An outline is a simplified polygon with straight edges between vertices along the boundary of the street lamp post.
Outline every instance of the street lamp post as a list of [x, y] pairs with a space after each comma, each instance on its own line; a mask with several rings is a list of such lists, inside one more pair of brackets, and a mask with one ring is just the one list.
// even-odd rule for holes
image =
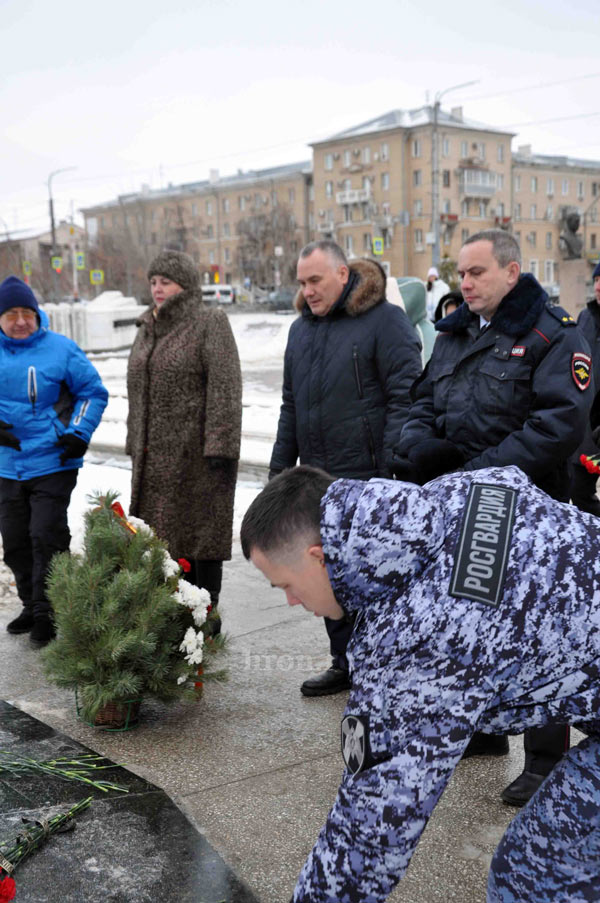
[[[50, 173], [47, 181], [49, 198], [49, 208], [51, 228], [52, 243], [51, 256], [56, 255], [56, 235], [53, 203], [52, 190], [52, 180], [55, 175], [77, 169], [77, 167], [73, 166], [72, 167], [62, 168]], [[58, 294], [57, 276], [55, 270], [53, 270], [54, 274], [53, 279], [55, 299]]]
[[440, 260], [439, 183], [439, 162], [438, 131], [439, 113], [442, 97], [453, 91], [476, 84], [478, 79], [453, 86], [435, 94], [433, 112], [432, 145], [432, 206], [431, 231], [435, 237], [432, 249], [432, 265], [437, 266]]

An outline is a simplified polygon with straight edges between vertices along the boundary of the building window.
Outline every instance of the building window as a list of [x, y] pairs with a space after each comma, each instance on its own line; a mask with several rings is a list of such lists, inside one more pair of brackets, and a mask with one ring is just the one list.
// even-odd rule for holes
[[536, 247], [537, 241], [537, 233], [533, 230], [528, 236], [529, 243], [534, 247]]
[[295, 201], [295, 188], [292, 187], [288, 189], [288, 197], [289, 203], [294, 203]]
[[464, 216], [469, 216], [469, 201], [466, 199], [461, 202], [461, 215]]
[[389, 158], [389, 146], [387, 142], [382, 142], [380, 150], [380, 157], [382, 161], [387, 161]]
[[442, 157], [446, 157], [450, 156], [450, 142], [449, 138], [444, 137], [442, 140]]
[[548, 178], [547, 181], [546, 191], [548, 196], [553, 196], [554, 194], [554, 179], [552, 178]]
[[368, 190], [366, 191], [370, 190], [370, 177], [368, 176], [363, 176], [362, 179], [362, 188]]
[[372, 248], [372, 239], [370, 233], [363, 233], [363, 249], [368, 252], [371, 252]]
[[450, 187], [450, 170], [443, 170], [442, 175], [442, 183], [443, 187], [448, 188]]
[[363, 202], [362, 204], [361, 202], [361, 211], [363, 221], [368, 219], [368, 208], [369, 206], [367, 202]]
[[105, 221], [104, 216], [100, 216], [99, 221], [101, 230], [102, 229], [104, 229]]
[[521, 189], [521, 176], [519, 175], [515, 175], [514, 182], [514, 188], [515, 192], [519, 192]]
[[385, 172], [381, 173], [381, 186], [382, 190], [388, 190], [389, 188], [390, 183], [389, 178], [389, 174], [388, 172]]
[[578, 181], [577, 186], [577, 193], [578, 199], [583, 200], [584, 198], [584, 182], [582, 181]]
[[230, 226], [229, 222], [225, 222], [223, 225], [223, 236], [226, 237], [230, 237]]
[[499, 172], [496, 176], [497, 188], [499, 190], [503, 190], [504, 188], [504, 174]]
[[367, 146], [362, 149], [362, 159], [364, 164], [370, 164], [371, 160], [371, 153], [370, 146]]
[[206, 232], [207, 238], [212, 239], [214, 236], [213, 228], [212, 224], [208, 224]]
[[595, 223], [597, 222], [597, 207], [593, 206], [590, 211], [590, 215], [589, 218], [590, 222]]
[[498, 144], [497, 147], [497, 162], [502, 163], [504, 160], [504, 145], [502, 144]]
[[327, 172], [333, 169], [333, 156], [330, 152], [324, 155], [324, 167]]
[[384, 228], [382, 231], [382, 236], [384, 240], [384, 247], [387, 249], [391, 248], [391, 230]]
[[239, 196], [238, 199], [238, 206], [240, 211], [244, 211], [245, 209], [246, 201], [245, 196]]
[[418, 251], [423, 250], [423, 230], [419, 228], [414, 230], [415, 248]]
[[328, 198], [332, 198], [333, 196], [333, 181], [326, 181], [325, 184], [325, 189], [326, 197]]
[[546, 213], [545, 215], [547, 220], [551, 221], [553, 218], [553, 206], [551, 205], [547, 205], [546, 209]]
[[224, 213], [229, 213], [230, 209], [230, 203], [229, 198], [223, 198], [222, 203], [222, 208]]
[[229, 247], [225, 247], [224, 252], [225, 263], [230, 263], [231, 259], [230, 249]]
[[205, 208], [207, 216], [211, 216], [213, 211], [212, 202], [211, 200], [207, 200], [205, 204]]
[[415, 170], [413, 173], [413, 184], [414, 186], [418, 186], [422, 185], [422, 171], [420, 170]]
[[390, 202], [386, 201], [382, 203], [381, 207], [383, 215], [387, 215], [386, 216], [390, 215], [390, 209], [391, 211]]
[[554, 275], [554, 260], [545, 260], [545, 281], [548, 283], [553, 283], [555, 278]]
[[596, 233], [592, 233], [590, 236], [590, 248], [593, 250], [597, 249], [596, 248]]
[[531, 191], [532, 193], [536, 193], [538, 189], [538, 181], [537, 176], [532, 176], [531, 179]]
[[534, 277], [538, 279], [538, 260], [534, 259], [530, 259], [530, 266], [529, 270]]
[[530, 218], [534, 220], [537, 218], [537, 205], [533, 203], [530, 207]]
[[552, 248], [552, 232], [547, 232], [546, 235], [546, 240], [545, 245], [546, 249], [551, 250]]
[[518, 244], [520, 245], [521, 239], [521, 233], [520, 231], [516, 231], [515, 233], [514, 231], [514, 237]]
[[421, 157], [422, 144], [420, 139], [414, 139], [412, 142], [412, 157], [415, 158]]
[[444, 199], [442, 203], [442, 211], [445, 213], [450, 213], [451, 211], [451, 204], [450, 200], [446, 199]]
[[351, 152], [349, 149], [345, 149], [343, 153], [343, 163], [345, 167], [349, 167], [351, 164]]
[[461, 231], [461, 241], [464, 245], [469, 236], [469, 230], [465, 228], [464, 227]]
[[562, 181], [561, 188], [561, 192], [563, 196], [568, 194], [569, 190], [569, 180], [567, 179], [563, 179]]
[[212, 249], [210, 252], [209, 250], [209, 263], [210, 265], [214, 265], [215, 261], [215, 253]]
[[422, 215], [423, 211], [423, 203], [421, 199], [416, 199], [414, 202], [414, 216], [417, 217]]
[[478, 157], [482, 160], [485, 160], [486, 152], [486, 146], [484, 142], [479, 142], [477, 145], [477, 153]]
[[347, 254], [352, 255], [353, 253], [353, 236], [349, 234], [345, 236], [345, 250]]
[[515, 220], [520, 220], [521, 218], [521, 203], [516, 203], [514, 209], [514, 216]]
[[461, 141], [461, 150], [460, 154], [462, 158], [466, 158], [468, 155], [468, 142], [466, 141]]
[[352, 183], [350, 178], [346, 178], [343, 182], [343, 190], [346, 191], [350, 191], [352, 188]]
[[485, 218], [487, 214], [486, 208], [486, 204], [484, 201], [480, 201], [479, 204], [479, 217], [481, 218]]
[[191, 213], [192, 217], [197, 217], [198, 213], [198, 207], [197, 203], [192, 203], [191, 208]]
[[344, 221], [347, 222], [351, 222], [352, 220], [352, 209], [350, 205], [344, 205]]
[[503, 202], [499, 202], [497, 205], [496, 209], [497, 215], [498, 217], [503, 218], [505, 214], [505, 206]]

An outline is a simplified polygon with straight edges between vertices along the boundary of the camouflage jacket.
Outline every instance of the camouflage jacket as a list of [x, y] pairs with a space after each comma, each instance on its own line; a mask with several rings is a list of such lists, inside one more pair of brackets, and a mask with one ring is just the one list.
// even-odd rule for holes
[[[321, 529], [328, 571], [336, 597], [346, 611], [358, 614], [348, 653], [352, 672], [352, 688], [342, 726], [347, 767], [333, 808], [301, 873], [293, 899], [295, 903], [370, 903], [384, 900], [405, 872], [420, 836], [474, 730], [515, 733], [552, 721], [574, 723], [588, 734], [600, 734], [600, 520], [551, 499], [515, 467], [452, 473], [421, 487], [378, 479], [365, 483], [343, 479], [332, 484], [323, 501]], [[482, 484], [490, 500], [480, 499], [467, 537], [463, 526], [472, 484]], [[478, 601], [488, 588], [485, 575], [499, 564], [503, 570], [496, 598]], [[505, 516], [506, 537], [499, 535], [500, 513], [508, 497], [512, 500], [512, 529]], [[505, 540], [506, 557], [498, 551]]]

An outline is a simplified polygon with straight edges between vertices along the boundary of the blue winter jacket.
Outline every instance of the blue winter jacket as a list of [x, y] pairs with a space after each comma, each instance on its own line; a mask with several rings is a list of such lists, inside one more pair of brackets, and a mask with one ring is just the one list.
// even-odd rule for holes
[[80, 468], [83, 458], [68, 459], [64, 465], [59, 462], [63, 448], [56, 446], [57, 439], [66, 432], [74, 433], [88, 443], [97, 426], [108, 401], [108, 394], [97, 371], [73, 340], [49, 330], [47, 314], [40, 310], [40, 328], [28, 339], [11, 339], [0, 330], [0, 419], [13, 425], [11, 431], [21, 442], [21, 450], [0, 446], [0, 477], [23, 480], [60, 471]]
[[[334, 595], [345, 611], [357, 615], [348, 653], [353, 682], [345, 717], [355, 732], [346, 734], [345, 771], [335, 804], [301, 873], [293, 898], [294, 903], [376, 903], [383, 902], [405, 872], [422, 832], [475, 730], [515, 733], [552, 722], [575, 724], [587, 734], [600, 737], [600, 519], [550, 499], [515, 466], [454, 473], [420, 486], [376, 479], [367, 483], [342, 479], [331, 485], [321, 504], [321, 538]], [[496, 598], [473, 599], [492, 559], [506, 565]], [[469, 541], [462, 532], [467, 500], [473, 484], [484, 484], [478, 508]], [[509, 496], [514, 522], [505, 550], [500, 540], [500, 517]], [[472, 590], [465, 590], [454, 568], [459, 549], [466, 550]]]

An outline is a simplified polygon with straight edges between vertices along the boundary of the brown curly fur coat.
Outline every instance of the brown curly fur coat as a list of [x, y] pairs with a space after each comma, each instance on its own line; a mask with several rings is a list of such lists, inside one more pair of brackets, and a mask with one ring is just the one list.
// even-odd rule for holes
[[[171, 556], [205, 560], [228, 560], [231, 556], [233, 507], [241, 436], [241, 376], [238, 352], [227, 316], [222, 310], [206, 307], [197, 293], [187, 291], [166, 300], [155, 318], [151, 309], [138, 319], [139, 330], [130, 354], [128, 369], [129, 414], [126, 452], [132, 456], [131, 514], [143, 518], [168, 545]], [[211, 457], [228, 459], [215, 470], [206, 460]]]

